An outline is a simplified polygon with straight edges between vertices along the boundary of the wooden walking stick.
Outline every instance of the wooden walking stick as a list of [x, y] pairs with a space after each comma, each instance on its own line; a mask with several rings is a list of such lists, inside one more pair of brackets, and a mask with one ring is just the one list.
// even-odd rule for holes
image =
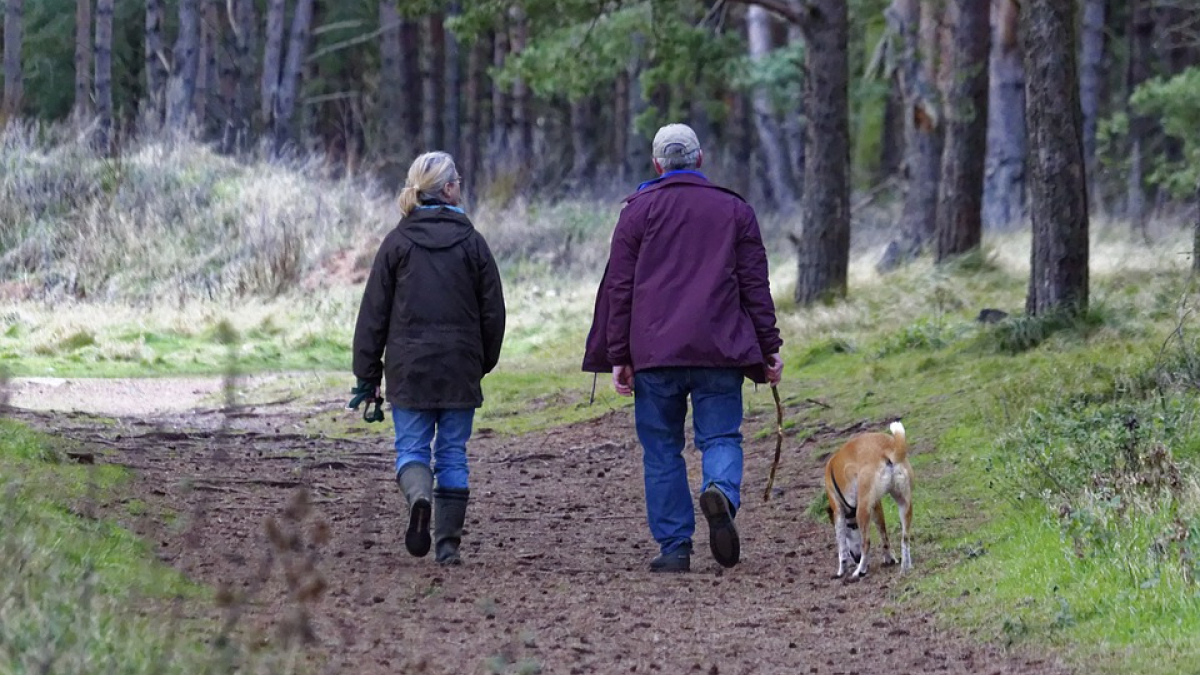
[[772, 463], [766, 488], [764, 492], [764, 501], [769, 501], [771, 491], [774, 481], [780, 458], [784, 434], [783, 433], [783, 408], [777, 386], [772, 385], [771, 389], [775, 403], [777, 416], [776, 442], [773, 462]]

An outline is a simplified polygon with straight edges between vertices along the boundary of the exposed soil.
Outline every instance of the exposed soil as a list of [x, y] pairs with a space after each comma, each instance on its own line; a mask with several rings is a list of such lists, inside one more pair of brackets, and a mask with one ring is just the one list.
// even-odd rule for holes
[[[352, 414], [331, 405], [319, 408], [275, 407], [226, 416], [217, 411], [164, 410], [129, 418], [113, 403], [117, 424], [80, 414], [11, 411], [34, 426], [82, 440], [95, 454], [95, 461], [126, 465], [137, 473], [129, 495], [104, 505], [103, 510], [154, 542], [161, 558], [198, 580], [218, 588], [222, 609], [203, 609], [227, 618], [237, 608], [239, 639], [308, 636], [314, 661], [330, 672], [377, 673], [871, 673], [1065, 673], [1055, 659], [1019, 654], [948, 630], [931, 614], [900, 609], [888, 599], [907, 585], [897, 569], [874, 566], [866, 581], [851, 585], [830, 579], [836, 565], [831, 528], [804, 514], [821, 481], [819, 465], [806, 448], [786, 447], [773, 498], [764, 504], [761, 493], [774, 447], [773, 439], [749, 440], [753, 432], [774, 424], [773, 418], [748, 419], [745, 500], [738, 516], [743, 562], [725, 571], [709, 558], [706, 531], [700, 514], [691, 574], [653, 575], [645, 567], [656, 551], [645, 524], [639, 449], [628, 412], [613, 412], [592, 421], [514, 438], [478, 432], [470, 445], [472, 492], [462, 567], [446, 568], [403, 552], [405, 506], [394, 481], [386, 426], [373, 424], [365, 440], [336, 440], [302, 432], [306, 418]], [[922, 574], [923, 551], [914, 547], [915, 575]], [[135, 518], [126, 504], [132, 500], [144, 506]], [[698, 471], [698, 455], [688, 449], [689, 465]], [[24, 400], [18, 383], [14, 404]]]

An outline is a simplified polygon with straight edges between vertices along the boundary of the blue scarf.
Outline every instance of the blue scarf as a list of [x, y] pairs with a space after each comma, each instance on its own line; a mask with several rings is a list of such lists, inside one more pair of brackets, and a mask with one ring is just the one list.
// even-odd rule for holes
[[465, 211], [460, 207], [440, 203], [436, 204], [420, 205], [415, 208], [418, 210], [445, 208], [453, 211], [465, 215]]
[[673, 175], [684, 174], [690, 174], [695, 175], [707, 180], [707, 177], [699, 171], [695, 170], [673, 170], [665, 173], [654, 179], [641, 183], [636, 190], [639, 192], [645, 188], [655, 184]]

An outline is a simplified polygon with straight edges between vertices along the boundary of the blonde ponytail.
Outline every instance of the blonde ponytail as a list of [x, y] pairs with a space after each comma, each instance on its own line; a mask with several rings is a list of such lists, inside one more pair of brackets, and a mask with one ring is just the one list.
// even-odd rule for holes
[[422, 203], [440, 199], [446, 185], [460, 179], [452, 157], [448, 153], [437, 151], [423, 154], [414, 160], [408, 172], [406, 183], [399, 196], [398, 203], [403, 218], [407, 217]]

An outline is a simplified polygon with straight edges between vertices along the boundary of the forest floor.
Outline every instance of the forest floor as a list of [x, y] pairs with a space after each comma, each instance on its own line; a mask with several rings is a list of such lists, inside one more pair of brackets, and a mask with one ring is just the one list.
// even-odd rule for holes
[[[844, 428], [825, 427], [802, 439], [791, 437], [772, 500], [763, 501], [760, 489], [774, 449], [773, 416], [750, 416], [746, 423], [746, 484], [737, 523], [743, 540], [741, 564], [727, 571], [712, 561], [700, 516], [690, 574], [652, 575], [646, 565], [657, 551], [645, 525], [640, 453], [627, 407], [588, 420], [515, 436], [479, 427], [470, 445], [472, 492], [461, 567], [446, 568], [404, 552], [405, 505], [394, 483], [387, 425], [359, 425], [355, 436], [326, 434], [327, 422], [358, 413], [344, 411], [342, 400], [279, 400], [226, 412], [211, 402], [222, 391], [219, 377], [151, 380], [15, 379], [8, 415], [37, 429], [78, 442], [76, 460], [129, 467], [134, 476], [119, 495], [103, 498], [99, 511], [154, 544], [159, 558], [215, 592], [217, 601], [186, 608], [190, 616], [223, 618], [246, 643], [272, 644], [286, 637], [305, 637], [307, 656], [318, 672], [395, 673], [932, 673], [1066, 673], [1057, 658], [1002, 647], [993, 638], [952, 630], [935, 614], [896, 600], [910, 582], [895, 568], [873, 566], [866, 580], [851, 585], [831, 578], [837, 562], [831, 527], [805, 512], [820, 486], [820, 457], [797, 450], [886, 425], [887, 419], [864, 419]], [[698, 485], [698, 454], [689, 446], [689, 469]], [[917, 488], [915, 530], [922, 528], [921, 492]], [[913, 576], [922, 576], [922, 550], [917, 546]], [[937, 453], [925, 443], [916, 452]]]

